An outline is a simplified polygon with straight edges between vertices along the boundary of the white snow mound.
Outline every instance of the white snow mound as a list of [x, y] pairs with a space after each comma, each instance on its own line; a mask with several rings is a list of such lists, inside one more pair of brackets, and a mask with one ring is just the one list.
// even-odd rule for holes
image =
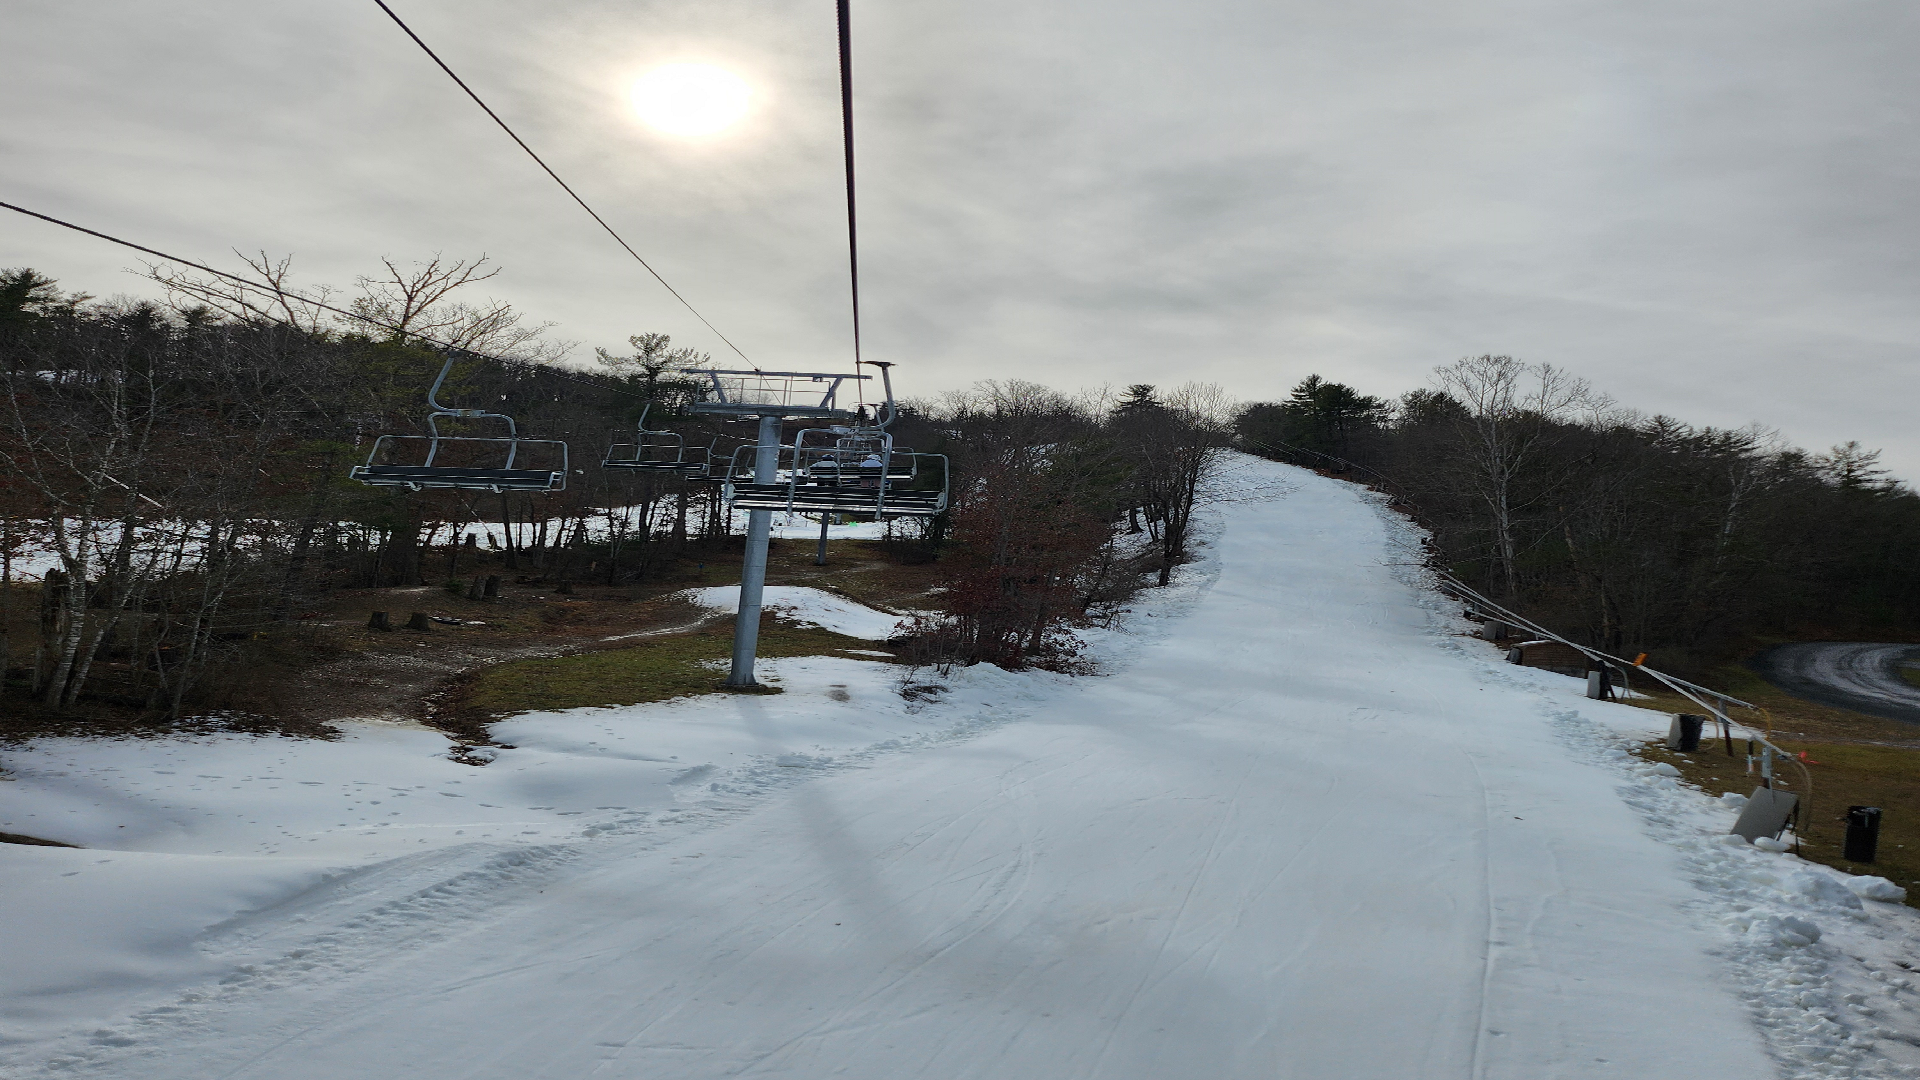
[[[839, 595], [812, 588], [796, 586], [767, 586], [763, 593], [763, 609], [775, 611], [783, 617], [805, 625], [817, 626], [842, 635], [870, 640], [881, 641], [892, 636], [900, 621], [898, 616], [876, 610]], [[740, 586], [718, 586], [688, 591], [685, 595], [697, 605], [729, 612], [738, 610]]]
[[1883, 877], [1867, 875], [1844, 878], [1842, 884], [1855, 895], [1863, 899], [1897, 903], [1904, 902], [1907, 894], [1906, 889]]

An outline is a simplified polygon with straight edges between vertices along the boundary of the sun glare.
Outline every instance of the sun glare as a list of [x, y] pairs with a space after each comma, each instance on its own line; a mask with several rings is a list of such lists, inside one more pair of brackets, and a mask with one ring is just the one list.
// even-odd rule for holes
[[747, 83], [729, 71], [711, 65], [691, 63], [677, 63], [656, 68], [638, 79], [631, 88], [630, 100], [639, 119], [657, 130], [674, 135], [694, 136], [718, 133], [745, 116], [753, 95]]

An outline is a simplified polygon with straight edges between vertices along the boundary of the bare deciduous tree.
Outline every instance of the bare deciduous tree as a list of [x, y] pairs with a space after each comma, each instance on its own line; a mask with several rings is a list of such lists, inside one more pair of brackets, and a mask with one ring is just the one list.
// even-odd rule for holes
[[[1529, 470], [1557, 437], [1560, 424], [1577, 409], [1597, 407], [1597, 397], [1586, 382], [1548, 364], [1528, 364], [1507, 355], [1480, 355], [1434, 369], [1437, 386], [1465, 408], [1456, 417], [1465, 452], [1464, 477], [1488, 512], [1496, 561], [1508, 597], [1518, 596], [1516, 517], [1534, 502], [1550, 499], [1567, 476], [1529, 477]], [[1522, 478], [1534, 480], [1523, 487]]]

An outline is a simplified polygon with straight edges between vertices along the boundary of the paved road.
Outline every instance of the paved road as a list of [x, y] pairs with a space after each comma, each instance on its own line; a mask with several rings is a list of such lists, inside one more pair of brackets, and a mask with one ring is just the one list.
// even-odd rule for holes
[[1811, 701], [1891, 719], [1920, 723], [1920, 687], [1903, 680], [1898, 669], [1900, 662], [1920, 659], [1920, 646], [1893, 643], [1821, 642], [1789, 644], [1775, 647], [1755, 659], [1751, 665], [1776, 686]]

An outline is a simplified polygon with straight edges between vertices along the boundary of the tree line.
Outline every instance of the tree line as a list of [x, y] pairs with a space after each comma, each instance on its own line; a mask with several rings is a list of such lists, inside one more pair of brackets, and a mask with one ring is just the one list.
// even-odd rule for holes
[[1654, 652], [1663, 668], [1698, 672], [1771, 641], [1810, 638], [1911, 639], [1920, 629], [1920, 497], [1880, 468], [1877, 454], [1852, 442], [1818, 454], [1790, 446], [1770, 430], [1695, 427], [1665, 415], [1644, 416], [1625, 409], [1566, 371], [1505, 356], [1481, 355], [1435, 369], [1432, 385], [1388, 401], [1312, 375], [1282, 401], [1247, 404], [1234, 419], [1235, 442], [1246, 450], [1374, 483], [1395, 496], [1431, 533], [1435, 563], [1526, 615], [1617, 656]]
[[1072, 396], [1037, 383], [993, 380], [916, 405], [902, 416], [901, 438], [926, 438], [955, 460], [950, 530], [956, 543], [946, 560], [942, 618], [922, 620], [908, 636], [917, 661], [942, 665], [988, 662], [1011, 668], [1040, 666], [1072, 671], [1083, 667], [1073, 626], [1114, 610], [1144, 586], [1168, 584], [1176, 567], [1189, 559], [1194, 517], [1231, 435], [1232, 407], [1216, 386], [1192, 383], [1161, 394], [1154, 385], [1136, 384], [1116, 399], [1103, 391]]

